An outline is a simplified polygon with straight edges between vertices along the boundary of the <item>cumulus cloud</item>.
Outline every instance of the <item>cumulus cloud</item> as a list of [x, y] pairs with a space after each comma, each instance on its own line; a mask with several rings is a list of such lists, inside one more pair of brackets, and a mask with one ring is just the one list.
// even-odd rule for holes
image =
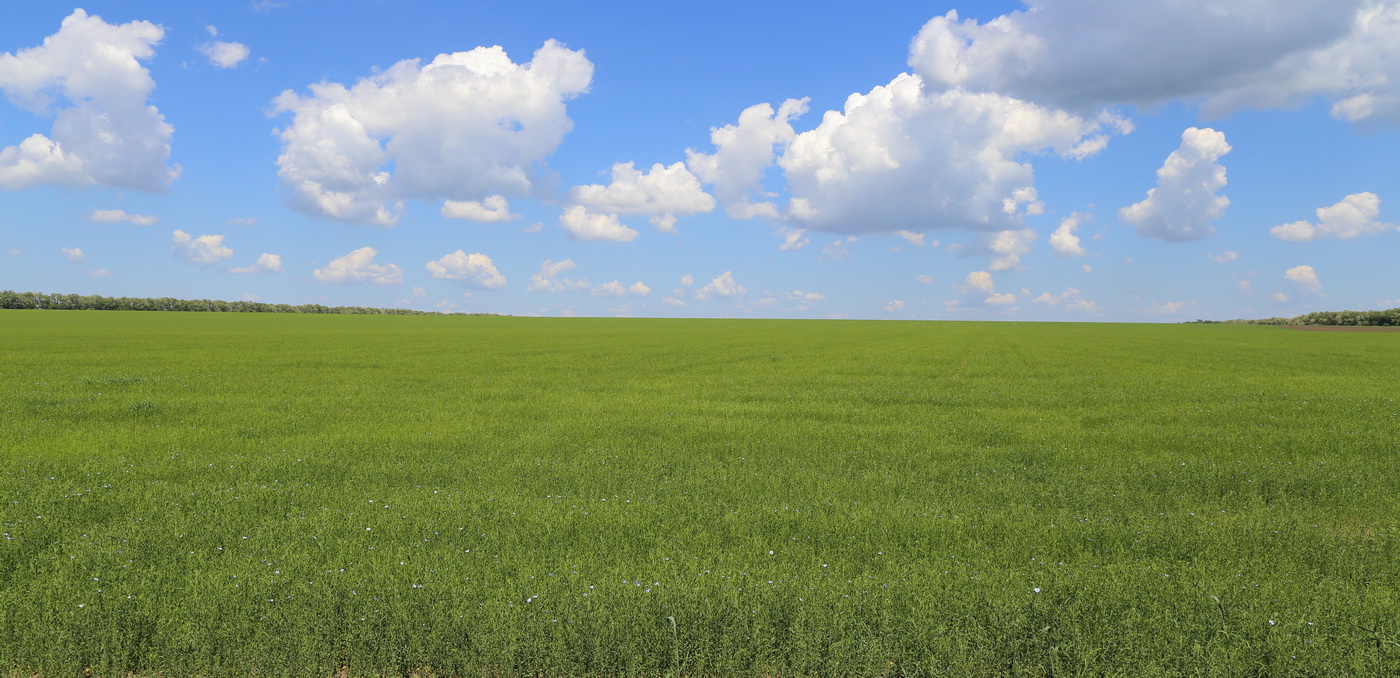
[[235, 68], [249, 57], [250, 51], [246, 45], [237, 42], [211, 41], [198, 45], [197, 50], [209, 60], [210, 64], [222, 69], [228, 69]]
[[1148, 106], [1176, 99], [1202, 99], [1207, 114], [1218, 115], [1241, 109], [1290, 107], [1319, 96], [1334, 99], [1333, 115], [1342, 119], [1400, 122], [1400, 68], [1395, 62], [1396, 45], [1400, 45], [1400, 6], [1387, 0], [1313, 0], [1282, 5], [1264, 0], [1145, 0], [1129, 3], [1103, 3], [1080, 0], [1028, 0], [1028, 7], [982, 23], [950, 13], [927, 22], [911, 45], [910, 65], [932, 84], [975, 91], [991, 91], [1074, 110], [1091, 110], [1122, 103]]
[[559, 220], [560, 224], [571, 238], [584, 241], [601, 240], [620, 242], [629, 242], [638, 238], [639, 232], [620, 223], [617, 214], [590, 214], [583, 205], [575, 205], [565, 210]]
[[229, 258], [235, 251], [223, 245], [224, 235], [203, 235], [196, 237], [182, 230], [174, 230], [172, 234], [172, 252], [179, 258], [187, 263], [201, 265], [210, 265]]
[[440, 213], [443, 217], [468, 220], [483, 223], [506, 222], [519, 219], [521, 215], [510, 213], [507, 198], [498, 194], [489, 196], [480, 201], [462, 201], [446, 200], [441, 208]]
[[969, 273], [965, 278], [965, 290], [979, 290], [988, 293], [994, 292], [995, 284], [993, 276], [989, 272], [983, 271], [975, 271]]
[[1317, 224], [1306, 221], [1299, 221], [1272, 227], [1269, 232], [1273, 237], [1288, 241], [1300, 242], [1329, 237], [1348, 239], [1361, 235], [1373, 235], [1397, 228], [1397, 224], [1379, 222], [1380, 200], [1374, 193], [1364, 192], [1346, 196], [1343, 200], [1329, 207], [1317, 208]]
[[793, 251], [798, 250], [810, 243], [810, 239], [805, 236], [805, 229], [784, 227], [781, 227], [777, 233], [784, 238], [784, 243], [778, 247], [780, 251]]
[[1153, 301], [1147, 305], [1133, 309], [1134, 312], [1159, 316], [1167, 316], [1176, 315], [1193, 307], [1195, 301], [1179, 301], [1159, 302]]
[[570, 258], [557, 262], [547, 259], [541, 265], [540, 270], [531, 276], [531, 280], [527, 287], [527, 292], [563, 292], [571, 287], [558, 279], [560, 275], [578, 267]]
[[69, 263], [84, 263], [88, 260], [86, 254], [79, 248], [70, 248], [64, 247], [59, 249], [65, 256]]
[[715, 194], [730, 217], [742, 219], [757, 217], [779, 218], [778, 208], [761, 186], [764, 176], [777, 154], [797, 136], [790, 122], [808, 111], [808, 99], [787, 99], [776, 112], [769, 103], [752, 105], [741, 112], [737, 124], [711, 129], [711, 141], [717, 151], [708, 154], [687, 148], [687, 164], [701, 181], [714, 185]]
[[848, 237], [834, 241], [822, 248], [820, 258], [825, 261], [839, 261], [848, 257], [851, 252], [850, 246], [859, 240], [857, 236], [848, 236]]
[[[973, 297], [981, 297], [984, 304], [996, 306], [1003, 306], [1014, 304], [1017, 300], [1014, 294], [1008, 293], [996, 293], [994, 279], [990, 272], [984, 271], [974, 271], [966, 275], [963, 286], [953, 286], [963, 293]], [[962, 310], [958, 302], [950, 302], [949, 310]]]
[[1031, 245], [1038, 236], [1032, 229], [1001, 230], [992, 234], [985, 234], [980, 236], [972, 251], [989, 253], [993, 256], [988, 266], [991, 271], [1000, 271], [1020, 268], [1020, 259], [1031, 251]]
[[783, 170], [791, 196], [785, 218], [800, 227], [837, 232], [923, 232], [948, 228], [990, 232], [1022, 229], [1024, 216], [1042, 211], [1033, 186], [1034, 170], [1022, 156], [1050, 149], [1065, 157], [1083, 158], [1102, 148], [1108, 134], [1127, 131], [1127, 123], [1109, 116], [1091, 120], [994, 93], [974, 93], [961, 90], [931, 91], [917, 74], [901, 74], [889, 83], [849, 97], [842, 112], [827, 111], [819, 127], [797, 135], [777, 162]]
[[1230, 263], [1238, 259], [1238, 253], [1231, 250], [1225, 250], [1219, 253], [1209, 253], [1206, 255], [1209, 260], [1219, 264]]
[[1076, 235], [1076, 231], [1087, 221], [1092, 218], [1092, 215], [1075, 211], [1061, 220], [1060, 224], [1049, 238], [1053, 256], [1068, 257], [1080, 257], [1087, 256], [1087, 251], [1082, 247], [1080, 238]]
[[432, 278], [460, 281], [482, 289], [499, 289], [506, 285], [506, 279], [499, 271], [488, 256], [479, 253], [467, 254], [461, 249], [446, 255], [435, 261], [426, 263], [426, 267]]
[[556, 293], [568, 291], [583, 291], [595, 296], [624, 296], [628, 294], [635, 296], [647, 296], [652, 289], [640, 280], [628, 286], [618, 280], [611, 281], [594, 286], [585, 278], [566, 278], [561, 275], [577, 268], [575, 263], [568, 259], [557, 262], [547, 259], [542, 263], [538, 272], [533, 274], [526, 292], [539, 292]]
[[272, 102], [277, 113], [291, 113], [292, 123], [278, 132], [284, 148], [276, 161], [292, 207], [309, 214], [350, 222], [393, 226], [399, 218], [401, 203], [405, 199], [479, 201], [496, 194], [526, 195], [535, 185], [532, 175], [573, 127], [564, 102], [587, 91], [594, 68], [581, 51], [570, 50], [555, 41], [547, 41], [526, 65], [513, 63], [501, 47], [480, 47], [467, 52], [438, 55], [430, 64], [408, 59], [358, 81], [351, 87], [329, 81], [311, 85], [307, 94], [285, 91]]
[[1314, 293], [1320, 293], [1322, 286], [1320, 281], [1313, 267], [1306, 265], [1299, 265], [1285, 271], [1284, 277], [1302, 289]]
[[706, 300], [718, 298], [734, 298], [741, 297], [747, 292], [746, 288], [737, 283], [731, 271], [727, 271], [712, 279], [712, 281], [694, 292], [694, 297], [701, 300]]
[[281, 259], [279, 255], [267, 253], [263, 253], [259, 257], [250, 267], [238, 267], [227, 270], [230, 274], [246, 274], [279, 272], [283, 271]]
[[114, 26], [77, 8], [63, 20], [58, 32], [45, 38], [43, 45], [0, 54], [0, 91], [13, 103], [38, 115], [53, 115], [54, 123], [49, 135], [34, 133], [16, 145], [0, 148], [0, 189], [17, 190], [43, 185], [78, 187], [95, 184], [148, 191], [165, 191], [179, 174], [179, 168], [167, 166], [173, 129], [156, 108], [146, 102], [156, 84], [141, 62], [151, 60], [165, 29], [144, 20]]
[[1094, 302], [1082, 299], [1080, 290], [1073, 287], [1069, 287], [1057, 294], [1043, 293], [1032, 299], [1032, 303], [1048, 305], [1054, 307], [1061, 307], [1071, 310], [1092, 313], [1100, 311], [1099, 306]]
[[912, 246], [921, 247], [925, 245], [925, 234], [902, 230], [900, 230], [895, 232], [896, 235], [910, 243]]
[[95, 222], [104, 223], [120, 223], [124, 222], [142, 226], [152, 226], [160, 220], [154, 215], [133, 215], [119, 209], [98, 209], [89, 214], [88, 219]]
[[897, 299], [884, 304], [882, 307], [887, 313], [893, 313], [903, 309], [906, 301]]
[[1119, 217], [1136, 228], [1140, 236], [1160, 238], [1169, 242], [1184, 242], [1202, 239], [1215, 233], [1213, 222], [1222, 215], [1229, 204], [1229, 199], [1216, 193], [1227, 184], [1225, 168], [1217, 161], [1231, 150], [1223, 133], [1212, 129], [1191, 127], [1183, 131], [1180, 149], [1172, 152], [1157, 173], [1158, 187], [1149, 189], [1145, 200], [1123, 208], [1119, 212]]
[[610, 214], [645, 215], [659, 231], [674, 233], [678, 217], [714, 211], [715, 199], [704, 191], [698, 178], [680, 162], [667, 166], [657, 163], [644, 173], [634, 168], [632, 162], [614, 164], [611, 170], [611, 182], [607, 186], [596, 184], [575, 187], [568, 192], [566, 203], [581, 205], [593, 212]]
[[319, 282], [325, 284], [357, 284], [367, 282], [378, 285], [401, 285], [403, 281], [403, 270], [395, 264], [377, 264], [373, 261], [379, 252], [371, 247], [362, 247], [332, 261], [323, 268], [313, 270], [313, 277]]

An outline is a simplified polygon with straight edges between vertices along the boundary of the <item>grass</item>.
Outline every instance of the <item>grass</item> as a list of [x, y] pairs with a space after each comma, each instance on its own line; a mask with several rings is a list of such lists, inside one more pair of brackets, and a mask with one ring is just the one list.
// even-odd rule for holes
[[570, 675], [1384, 675], [1399, 665], [1400, 405], [1396, 404], [1397, 334], [1305, 333], [1260, 326], [470, 318], [0, 311], [0, 676], [237, 676]]

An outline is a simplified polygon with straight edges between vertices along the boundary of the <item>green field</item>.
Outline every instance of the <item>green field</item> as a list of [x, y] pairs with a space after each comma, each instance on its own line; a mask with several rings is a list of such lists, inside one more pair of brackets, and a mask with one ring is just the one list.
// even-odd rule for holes
[[0, 676], [336, 676], [629, 675], [653, 676], [1178, 675], [1396, 675], [1400, 660], [1400, 334], [1303, 332], [1264, 326], [478, 318], [37, 311], [0, 312]]

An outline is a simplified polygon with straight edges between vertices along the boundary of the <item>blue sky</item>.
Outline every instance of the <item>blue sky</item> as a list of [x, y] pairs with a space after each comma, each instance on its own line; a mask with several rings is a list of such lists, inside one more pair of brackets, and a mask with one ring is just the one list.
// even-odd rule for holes
[[262, 0], [255, 2], [89, 2], [79, 8], [37, 2], [6, 9], [0, 44], [0, 289], [106, 295], [238, 299], [539, 315], [1162, 321], [1288, 316], [1315, 310], [1400, 307], [1396, 222], [1400, 222], [1400, 1], [1346, 0], [1270, 3], [1257, 0], [1045, 0], [965, 3], [889, 2], [815, 10], [810, 3], [494, 3]]

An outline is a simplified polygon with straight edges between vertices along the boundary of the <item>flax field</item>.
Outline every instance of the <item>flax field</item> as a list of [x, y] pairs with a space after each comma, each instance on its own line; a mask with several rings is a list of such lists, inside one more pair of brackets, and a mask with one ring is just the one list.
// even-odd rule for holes
[[1301, 332], [1270, 326], [285, 315], [0, 310], [0, 676], [990, 676], [1374, 676], [1400, 673], [1400, 333]]

